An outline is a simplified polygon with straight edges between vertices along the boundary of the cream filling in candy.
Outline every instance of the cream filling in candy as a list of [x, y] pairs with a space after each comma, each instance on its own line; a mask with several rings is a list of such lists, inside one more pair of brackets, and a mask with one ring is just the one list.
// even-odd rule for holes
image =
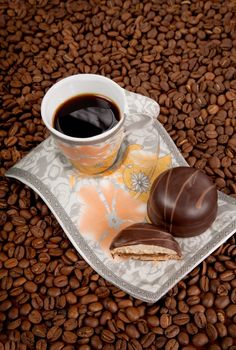
[[163, 247], [148, 245], [142, 244], [138, 244], [136, 245], [126, 246], [113, 249], [111, 252], [112, 255], [125, 256], [130, 257], [134, 259], [151, 260], [163, 260], [176, 259], [180, 259], [180, 255], [177, 254], [174, 250]]

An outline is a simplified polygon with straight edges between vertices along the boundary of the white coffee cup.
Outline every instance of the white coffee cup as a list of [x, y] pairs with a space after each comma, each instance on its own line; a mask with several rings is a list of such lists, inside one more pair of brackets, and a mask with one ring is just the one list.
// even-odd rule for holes
[[[69, 160], [75, 168], [82, 172], [90, 175], [100, 173], [112, 166], [115, 161], [124, 137], [124, 128], [125, 112], [127, 107], [126, 102], [125, 92], [118, 84], [107, 78], [99, 75], [91, 74], [78, 74], [63, 79], [55, 84], [48, 90], [43, 99], [41, 107], [41, 112], [43, 120], [46, 126], [50, 131], [55, 140], [56, 144], [60, 150]], [[73, 97], [85, 94], [93, 94], [103, 96], [114, 102], [119, 110], [119, 121], [113, 127], [98, 135], [86, 138], [79, 138], [66, 135], [55, 129], [53, 125], [55, 114], [59, 106]]]

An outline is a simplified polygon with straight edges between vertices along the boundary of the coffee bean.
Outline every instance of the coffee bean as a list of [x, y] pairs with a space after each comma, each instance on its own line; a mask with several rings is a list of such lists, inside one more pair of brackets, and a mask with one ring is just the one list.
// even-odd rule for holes
[[54, 326], [48, 330], [47, 335], [47, 339], [51, 341], [52, 342], [53, 342], [59, 339], [62, 333], [62, 329], [61, 328], [57, 326]]
[[232, 304], [228, 306], [226, 310], [226, 313], [227, 317], [231, 318], [236, 315], [236, 305], [234, 304]]
[[196, 286], [193, 286], [189, 287], [187, 291], [187, 295], [192, 296], [196, 296], [200, 294], [201, 293], [200, 289]]
[[29, 313], [28, 317], [30, 322], [32, 322], [34, 324], [39, 324], [41, 322], [42, 318], [42, 316], [38, 310], [33, 310]]
[[155, 327], [159, 326], [160, 322], [158, 317], [156, 316], [148, 316], [147, 318], [147, 322], [150, 327]]
[[210, 284], [210, 290], [214, 293], [216, 293], [219, 286], [220, 286], [220, 282], [219, 279], [213, 279]]
[[68, 280], [67, 276], [62, 275], [57, 277], [56, 277], [53, 282], [55, 286], [61, 288], [67, 286], [68, 282]]
[[215, 310], [212, 308], [210, 308], [206, 310], [206, 318], [209, 323], [214, 324], [217, 322], [217, 316]]
[[165, 350], [177, 350], [179, 349], [179, 345], [178, 341], [174, 339], [170, 339], [170, 341], [169, 339], [165, 346]]
[[213, 156], [209, 158], [208, 161], [211, 168], [220, 168], [221, 164], [220, 159], [215, 156]]
[[104, 329], [101, 334], [101, 338], [104, 342], [109, 343], [113, 343], [115, 341], [115, 337], [113, 333], [111, 331], [107, 330]]
[[172, 322], [172, 316], [168, 314], [163, 314], [162, 316], [161, 314], [160, 320], [160, 324], [162, 328], [166, 328], [170, 326]]
[[35, 293], [36, 292], [38, 287], [37, 286], [34, 282], [30, 281], [28, 281], [24, 284], [24, 288], [27, 292], [31, 293]]
[[45, 324], [40, 324], [42, 325], [37, 325], [33, 326], [32, 331], [32, 333], [36, 336], [37, 336], [41, 338], [45, 338], [47, 333], [47, 329]]
[[21, 334], [21, 339], [22, 343], [28, 345], [26, 346], [30, 348], [28, 349], [33, 349], [34, 345], [34, 337], [33, 333], [29, 331], [26, 331]]
[[194, 314], [194, 318], [195, 324], [196, 324], [199, 329], [200, 327], [200, 329], [205, 327], [207, 322], [205, 314], [201, 312], [197, 312]]
[[88, 310], [92, 312], [98, 312], [102, 310], [103, 309], [103, 305], [101, 303], [97, 302], [93, 303], [90, 303], [88, 307]]
[[78, 261], [78, 257], [76, 253], [75, 252], [71, 250], [67, 250], [65, 254], [66, 257], [71, 261], [75, 263]]
[[4, 262], [4, 267], [7, 269], [11, 269], [18, 265], [18, 262], [16, 258], [12, 258], [7, 260]]
[[67, 331], [72, 331], [77, 328], [77, 323], [75, 319], [71, 318], [67, 319], [69, 320], [64, 321], [63, 317], [60, 321], [59, 319], [59, 323], [61, 326], [61, 322], [63, 322], [62, 324], [64, 325], [64, 329]]
[[190, 318], [188, 314], [180, 314], [182, 313], [175, 315], [173, 317], [173, 323], [179, 326], [182, 325], [183, 325], [187, 324], [190, 320]]
[[131, 339], [130, 343], [129, 341], [128, 344], [128, 350], [142, 350], [142, 346], [139, 341], [135, 339]]
[[189, 323], [186, 325], [186, 329], [188, 333], [188, 334], [193, 335], [197, 334], [198, 333], [198, 329], [196, 325], [193, 323]]
[[188, 345], [189, 343], [189, 335], [185, 332], [181, 331], [178, 335], [178, 339], [179, 343], [181, 346]]
[[95, 294], [100, 298], [105, 298], [109, 296], [110, 292], [108, 288], [106, 287], [100, 286], [102, 287], [98, 287], [95, 291]]
[[[193, 295], [195, 296], [191, 296], [186, 300], [188, 305], [192, 306], [197, 305], [199, 305], [200, 299], [200, 297], [196, 295], [197, 296]], [[200, 311], [199, 309], [198, 311]]]
[[125, 299], [118, 302], [118, 307], [121, 308], [126, 308], [131, 307], [133, 306], [133, 302], [129, 299]]
[[208, 337], [211, 341], [215, 341], [217, 339], [218, 335], [218, 333], [214, 325], [209, 323], [206, 326], [206, 332]]
[[227, 330], [224, 324], [219, 322], [218, 321], [215, 325], [216, 328], [218, 333], [219, 337], [225, 337], [227, 334]]
[[223, 281], [230, 281], [234, 279], [235, 277], [235, 273], [234, 275], [233, 271], [228, 270], [220, 274], [220, 279]]
[[94, 335], [91, 338], [91, 344], [93, 348], [99, 350], [103, 348], [103, 343], [99, 337], [100, 336]]
[[224, 323], [226, 318], [225, 316], [225, 312], [222, 310], [218, 310], [217, 313], [217, 318], [220, 322]]
[[80, 298], [80, 303], [82, 304], [86, 304], [84, 305], [92, 303], [97, 302], [98, 299], [96, 295], [90, 294], [88, 294]]
[[117, 312], [118, 308], [117, 304], [114, 301], [110, 299], [106, 299], [104, 303], [105, 308], [106, 308], [112, 313], [113, 313]]
[[195, 335], [194, 334], [192, 339], [193, 345], [200, 347], [201, 346], [202, 346], [206, 345], [208, 342], [208, 338], [206, 334], [202, 333], [199, 333]]
[[77, 331], [77, 335], [80, 337], [85, 338], [89, 338], [93, 335], [94, 331], [93, 328], [89, 327], [82, 327]]
[[149, 333], [148, 332], [148, 328], [147, 323], [145, 320], [140, 320], [137, 324], [138, 329], [140, 333], [145, 334]]
[[69, 344], [73, 344], [75, 343], [77, 339], [77, 335], [73, 332], [69, 331], [64, 331], [62, 335], [62, 337], [63, 341]]
[[133, 307], [128, 307], [126, 310], [126, 314], [129, 320], [132, 321], [137, 321], [139, 318], [139, 313], [138, 309], [137, 309]]
[[190, 307], [189, 312], [192, 314], [196, 314], [194, 313], [199, 312], [204, 313], [205, 311], [205, 307], [203, 305], [197, 304], [198, 305], [191, 306], [191, 309]]
[[80, 350], [90, 350], [91, 349], [90, 345], [84, 344], [80, 346]]
[[231, 337], [236, 338], [236, 324], [233, 324], [233, 323], [229, 325], [228, 328], [228, 332]]
[[187, 313], [189, 311], [189, 307], [185, 301], [181, 300], [180, 300], [178, 304], [178, 308], [181, 313]]
[[221, 345], [223, 350], [225, 349], [229, 349], [233, 344], [233, 339], [230, 337], [226, 337], [222, 339]]
[[146, 349], [144, 348], [149, 348], [151, 346], [155, 339], [155, 334], [151, 332], [150, 332], [146, 334], [141, 338], [140, 342], [143, 348]]
[[209, 349], [212, 350], [221, 350], [221, 347], [219, 345], [215, 344], [211, 345], [210, 345]]
[[166, 343], [167, 342], [167, 338], [163, 336], [159, 336], [158, 338], [157, 336], [155, 343], [155, 347], [158, 349], [162, 349]]
[[86, 317], [84, 320], [84, 324], [89, 327], [94, 328], [98, 326], [99, 324], [99, 320], [97, 318], [90, 316]]
[[205, 307], [209, 308], [213, 306], [214, 302], [214, 294], [210, 292], [207, 293], [206, 292], [202, 299], [202, 303]]
[[127, 343], [126, 341], [122, 339], [118, 339], [116, 342], [115, 346], [115, 350], [126, 350], [127, 348]]
[[136, 326], [132, 324], [128, 324], [126, 327], [126, 334], [131, 338], [133, 338], [138, 339], [140, 336], [140, 334]]
[[229, 305], [230, 301], [229, 297], [227, 296], [218, 296], [215, 300], [215, 306], [218, 308], [223, 309]]
[[180, 331], [179, 327], [176, 325], [172, 325], [168, 326], [165, 330], [165, 334], [167, 338], [173, 338], [177, 336]]

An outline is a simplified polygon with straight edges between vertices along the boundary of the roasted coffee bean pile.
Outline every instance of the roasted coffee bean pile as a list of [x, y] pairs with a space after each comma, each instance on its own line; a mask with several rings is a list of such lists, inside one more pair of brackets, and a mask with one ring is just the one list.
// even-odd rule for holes
[[236, 264], [235, 260], [236, 252], [235, 236], [223, 245], [169, 292], [162, 300], [153, 305], [129, 297], [126, 293], [111, 285], [97, 274], [92, 269], [75, 251], [64, 235], [59, 225], [46, 206], [36, 194], [25, 186], [15, 181], [4, 179], [0, 181], [1, 212], [0, 217], [0, 224], [2, 228], [0, 239], [0, 350], [4, 348], [1, 342], [6, 344], [5, 349], [32, 349], [71, 350], [76, 349], [87, 350], [91, 349], [120, 350], [164, 349], [168, 350], [183, 349], [187, 350], [204, 349], [205, 344], [209, 350], [236, 349]]
[[47, 136], [40, 117], [40, 102], [47, 88], [63, 77], [77, 73], [96, 73], [106, 75], [127, 89], [153, 98], [161, 104], [160, 119], [190, 165], [202, 169], [213, 178], [219, 189], [236, 197], [236, 161], [234, 157], [236, 149], [235, 125], [236, 107], [236, 0], [207, 1], [191, 0], [142, 1], [130, 0], [92, 1], [30, 0], [26, 1], [13, 1], [1, 5], [2, 11], [0, 18], [0, 34], [3, 48], [0, 53], [2, 103], [0, 126], [1, 158], [0, 175], [28, 151]]
[[214, 180], [220, 190], [232, 196], [236, 197], [236, 15], [236, 0], [156, 0], [150, 1], [125, 0], [66, 0], [18, 0], [4, 1], [0, 3], [0, 176], [0, 316], [0, 350], [47, 350], [88, 350], [92, 349], [119, 350], [163, 349], [168, 350], [219, 350], [236, 350], [236, 245], [234, 236], [196, 268], [161, 300], [153, 305], [136, 300], [110, 284], [94, 272], [74, 250], [48, 208], [32, 190], [14, 180], [4, 178], [5, 171], [48, 136], [40, 115], [40, 102], [47, 89], [61, 78], [78, 73], [98, 73], [111, 78], [127, 89], [154, 98], [161, 106], [160, 121], [169, 133], [190, 165], [202, 169]]

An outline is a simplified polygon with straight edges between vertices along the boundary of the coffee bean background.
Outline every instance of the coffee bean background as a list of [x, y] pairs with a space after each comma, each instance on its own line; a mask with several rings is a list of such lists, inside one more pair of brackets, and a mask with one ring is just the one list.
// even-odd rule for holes
[[16, 0], [8, 1], [2, 0], [0, 6], [0, 133], [0, 350], [63, 350], [88, 350], [92, 349], [119, 350], [163, 349], [168, 350], [219, 350], [236, 350], [236, 245], [234, 236], [213, 253], [170, 291], [158, 302], [152, 305], [132, 298], [100, 277], [75, 251], [46, 205], [33, 191], [17, 181], [4, 178], [4, 172], [49, 135], [40, 117], [40, 104], [43, 96], [49, 87], [62, 78], [77, 73], [97, 73], [109, 77], [128, 90], [148, 96], [159, 102], [161, 109], [159, 120], [164, 126], [190, 165], [203, 170], [211, 177], [220, 190], [236, 198], [236, 0], [156, 0], [150, 1], [124, 0]]

